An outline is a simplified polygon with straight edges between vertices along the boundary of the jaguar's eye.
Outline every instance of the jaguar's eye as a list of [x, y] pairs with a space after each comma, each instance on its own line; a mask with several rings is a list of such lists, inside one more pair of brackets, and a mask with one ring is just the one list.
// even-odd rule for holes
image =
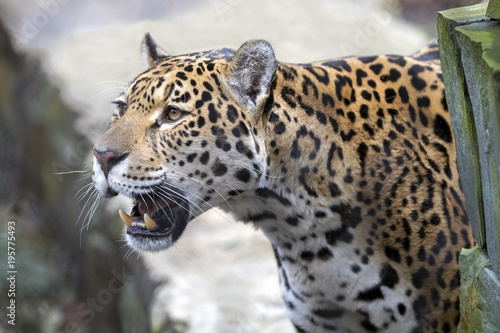
[[126, 112], [127, 108], [127, 104], [124, 102], [120, 100], [116, 101], [113, 101], [113, 103], [117, 105], [117, 108], [119, 116], [122, 117]]
[[158, 125], [161, 125], [167, 123], [172, 123], [176, 122], [182, 118], [186, 113], [185, 111], [181, 110], [178, 108], [170, 106], [167, 106], [164, 110], [163, 114], [159, 117], [157, 121]]

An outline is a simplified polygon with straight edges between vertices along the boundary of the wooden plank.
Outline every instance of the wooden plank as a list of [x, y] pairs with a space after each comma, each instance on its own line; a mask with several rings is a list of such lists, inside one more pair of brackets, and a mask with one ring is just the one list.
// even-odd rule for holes
[[498, 78], [500, 74], [500, 52], [498, 48], [500, 44], [500, 25], [495, 21], [489, 22], [479, 22], [456, 28], [464, 72], [473, 110], [477, 136], [478, 140], [479, 156], [481, 171], [483, 205], [486, 233], [487, 250], [494, 270], [500, 275], [500, 168], [500, 82]]
[[474, 238], [479, 247], [484, 247], [486, 241], [483, 206], [481, 174], [480, 170], [479, 153], [474, 117], [470, 98], [466, 93], [468, 89], [463, 72], [461, 51], [458, 45], [456, 27], [460, 25], [465, 25], [483, 18], [486, 10], [486, 5], [478, 5], [468, 7], [443, 11], [438, 13], [438, 28], [440, 51], [444, 82], [446, 87], [446, 98], [450, 114], [457, 153], [457, 161], [469, 216], [471, 221]]

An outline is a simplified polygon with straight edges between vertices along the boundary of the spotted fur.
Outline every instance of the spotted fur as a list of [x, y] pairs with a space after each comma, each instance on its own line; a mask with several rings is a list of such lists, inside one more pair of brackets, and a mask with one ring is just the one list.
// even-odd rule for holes
[[[118, 107], [109, 130], [95, 145], [94, 178], [98, 189], [104, 197], [121, 193], [138, 201], [132, 215], [138, 222], [126, 232], [129, 245], [138, 250], [155, 251], [169, 247], [179, 238], [188, 222], [203, 211], [218, 206], [232, 213], [237, 219], [252, 223], [263, 231], [272, 244], [278, 265], [281, 291], [288, 315], [299, 332], [455, 332], [459, 321], [459, 273], [457, 263], [459, 251], [471, 246], [471, 233], [456, 165], [456, 156], [436, 43], [409, 57], [390, 55], [352, 57], [296, 65], [277, 62], [270, 44], [263, 41], [248, 41], [237, 50], [223, 49], [170, 57], [147, 35], [143, 45], [150, 68], [136, 78], [117, 102]], [[158, 223], [154, 230], [147, 230], [141, 222], [145, 211]]]

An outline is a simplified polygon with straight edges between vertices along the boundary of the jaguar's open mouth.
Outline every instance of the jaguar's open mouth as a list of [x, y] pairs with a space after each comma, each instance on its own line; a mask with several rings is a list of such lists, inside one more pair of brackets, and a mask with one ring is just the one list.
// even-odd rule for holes
[[129, 216], [121, 210], [119, 212], [121, 218], [127, 227], [127, 234], [134, 237], [145, 237], [154, 240], [154, 238], [171, 237], [171, 241], [175, 242], [180, 237], [186, 226], [190, 218], [189, 207], [186, 200], [182, 198], [182, 194], [176, 193], [175, 197], [169, 195], [167, 200], [166, 196], [159, 196], [152, 192], [146, 194], [136, 195], [133, 197], [134, 201], [134, 206]]

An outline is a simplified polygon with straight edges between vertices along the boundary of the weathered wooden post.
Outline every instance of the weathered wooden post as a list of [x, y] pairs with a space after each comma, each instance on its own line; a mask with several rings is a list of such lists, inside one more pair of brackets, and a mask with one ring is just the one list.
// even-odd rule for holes
[[461, 282], [461, 318], [459, 332], [500, 332], [500, 141], [500, 0], [493, 0], [489, 3], [443, 11], [438, 14], [438, 29], [444, 80], [446, 88], [446, 97], [449, 108], [457, 150], [457, 156], [462, 185], [477, 247], [469, 250], [463, 250], [460, 256]]

